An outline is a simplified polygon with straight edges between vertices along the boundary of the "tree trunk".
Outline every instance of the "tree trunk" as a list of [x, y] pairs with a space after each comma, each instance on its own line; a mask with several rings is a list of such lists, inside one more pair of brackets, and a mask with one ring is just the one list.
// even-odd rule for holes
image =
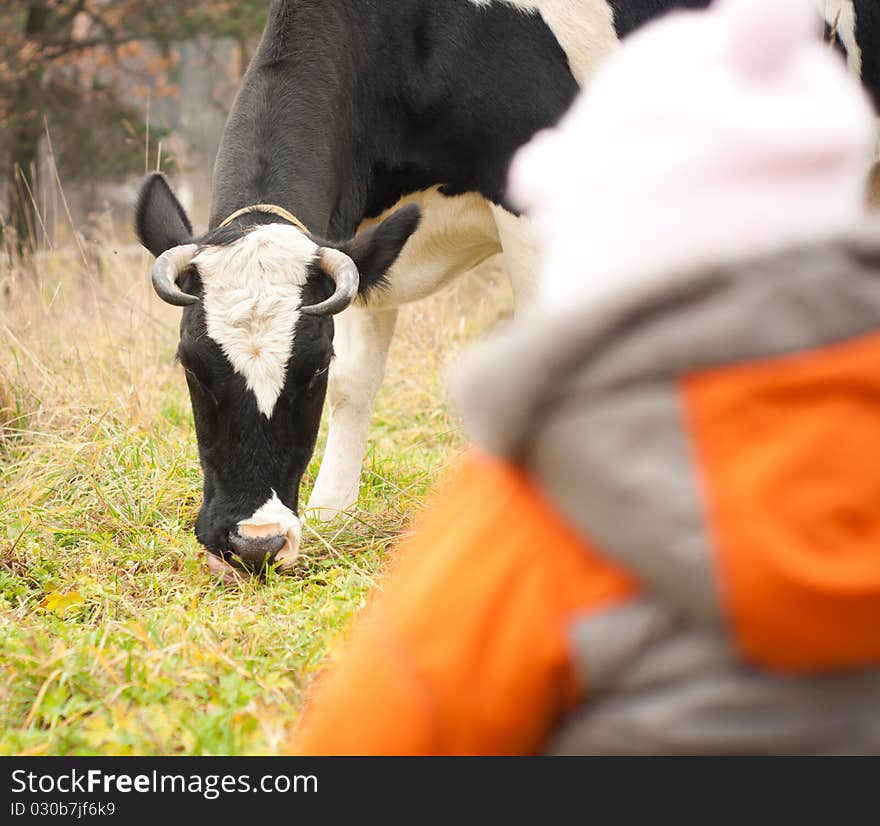
[[[14, 231], [19, 254], [24, 254], [34, 250], [39, 224], [34, 206], [39, 188], [39, 170], [38, 165], [39, 147], [42, 134], [42, 101], [43, 69], [41, 61], [37, 57], [25, 70], [20, 82], [12, 121], [8, 169], [6, 174], [9, 205], [10, 226]], [[49, 13], [48, 0], [30, 0], [24, 29], [27, 40], [39, 42], [47, 31]]]

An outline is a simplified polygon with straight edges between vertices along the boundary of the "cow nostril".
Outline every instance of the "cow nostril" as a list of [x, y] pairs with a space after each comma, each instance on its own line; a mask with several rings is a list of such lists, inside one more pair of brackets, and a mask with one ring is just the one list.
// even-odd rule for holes
[[233, 551], [246, 566], [258, 569], [271, 562], [288, 541], [286, 535], [276, 535], [264, 537], [244, 537], [235, 532], [230, 534], [229, 541]]

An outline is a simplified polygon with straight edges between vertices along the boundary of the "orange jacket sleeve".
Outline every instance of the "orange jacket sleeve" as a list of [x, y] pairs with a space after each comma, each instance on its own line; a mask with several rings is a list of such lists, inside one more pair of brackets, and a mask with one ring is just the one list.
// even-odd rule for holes
[[599, 557], [570, 529], [521, 472], [479, 455], [471, 455], [428, 507], [415, 534], [400, 549], [396, 566], [366, 613], [360, 617], [340, 655], [319, 678], [291, 740], [291, 752], [303, 754], [523, 754], [539, 752], [560, 716], [583, 700], [585, 685], [573, 666], [566, 633], [572, 617], [626, 599], [636, 590], [632, 579]]

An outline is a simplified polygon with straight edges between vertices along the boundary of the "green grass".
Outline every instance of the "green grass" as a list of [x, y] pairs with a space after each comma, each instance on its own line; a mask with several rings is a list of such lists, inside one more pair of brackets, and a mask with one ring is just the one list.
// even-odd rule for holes
[[[378, 401], [358, 512], [305, 534], [301, 558], [293, 573], [235, 587], [222, 585], [209, 572], [191, 529], [199, 507], [201, 478], [185, 385], [173, 358], [177, 315], [148, 294], [145, 260], [126, 263], [108, 254], [101, 275], [60, 253], [42, 258], [35, 274], [16, 268], [5, 299], [0, 298], [0, 754], [271, 754], [280, 751], [307, 688], [329, 646], [338, 639], [380, 577], [389, 551], [438, 477], [464, 445], [456, 423], [443, 402], [444, 375], [461, 347], [505, 314], [509, 299], [491, 269], [403, 313], [386, 383]], [[322, 440], [303, 485], [305, 498], [317, 472]]]

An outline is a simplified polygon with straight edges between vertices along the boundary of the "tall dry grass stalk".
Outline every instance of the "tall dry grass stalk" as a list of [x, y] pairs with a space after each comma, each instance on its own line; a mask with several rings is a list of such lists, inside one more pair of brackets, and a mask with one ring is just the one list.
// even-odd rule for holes
[[78, 252], [70, 249], [38, 252], [31, 261], [13, 265], [0, 305], [0, 376], [19, 419], [4, 423], [4, 438], [25, 437], [30, 441], [52, 440], [69, 434], [98, 410], [147, 422], [154, 407], [150, 400], [162, 395], [156, 392], [170, 377], [175, 331], [175, 316], [152, 303], [145, 287], [145, 263], [139, 256], [109, 244], [86, 264]]

